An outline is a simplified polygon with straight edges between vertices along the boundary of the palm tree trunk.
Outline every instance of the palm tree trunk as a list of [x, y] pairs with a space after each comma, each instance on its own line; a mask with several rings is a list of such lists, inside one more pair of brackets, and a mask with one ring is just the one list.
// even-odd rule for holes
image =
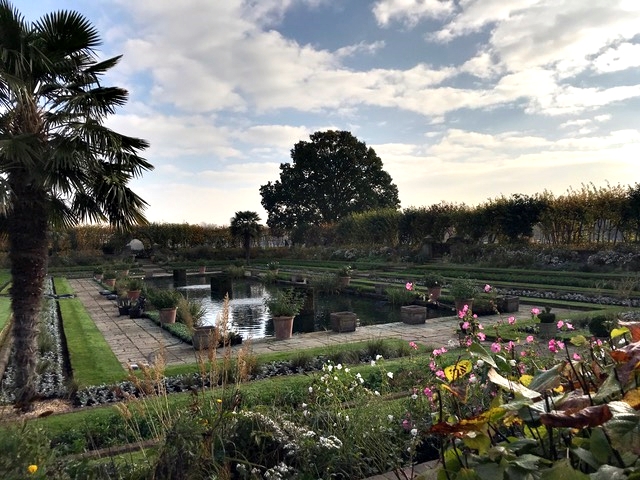
[[12, 211], [8, 215], [9, 253], [12, 274], [11, 303], [14, 318], [13, 332], [16, 372], [16, 407], [24, 411], [29, 410], [36, 395], [36, 371], [38, 340], [38, 326], [47, 262], [47, 216], [45, 191], [34, 190], [24, 176], [12, 174], [10, 180], [13, 193]]

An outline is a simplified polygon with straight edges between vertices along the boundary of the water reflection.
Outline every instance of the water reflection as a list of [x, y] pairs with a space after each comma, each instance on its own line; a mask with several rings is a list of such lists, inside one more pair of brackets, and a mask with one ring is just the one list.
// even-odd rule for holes
[[[361, 326], [400, 321], [400, 309], [396, 306], [391, 306], [385, 301], [347, 295], [315, 295], [308, 289], [308, 301], [303, 312], [295, 318], [293, 332], [306, 333], [330, 329], [330, 312], [351, 311], [356, 313]], [[247, 280], [229, 280], [224, 289], [230, 293], [229, 310], [229, 328], [239, 333], [246, 339], [250, 338], [257, 339], [274, 336], [273, 324], [264, 302], [277, 287]], [[204, 324], [214, 324], [222, 312], [224, 295], [219, 288], [211, 289], [213, 284], [208, 279], [202, 284], [202, 277], [189, 277], [189, 285], [177, 288], [189, 298], [201, 299], [208, 311]], [[172, 279], [149, 282], [156, 288], [173, 288]]]

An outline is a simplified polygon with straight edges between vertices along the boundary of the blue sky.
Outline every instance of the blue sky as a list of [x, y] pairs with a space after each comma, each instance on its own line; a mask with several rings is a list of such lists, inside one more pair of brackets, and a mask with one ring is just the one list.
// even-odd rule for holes
[[289, 162], [292, 145], [320, 129], [348, 130], [376, 151], [399, 190], [402, 208], [445, 202], [477, 205], [495, 197], [549, 191], [558, 196], [584, 185], [634, 185], [640, 181], [640, 1], [636, 0], [268, 0], [24, 0], [14, 3], [30, 22], [55, 9], [74, 9], [85, 15], [100, 31], [103, 41], [100, 57], [124, 54], [122, 61], [110, 74], [107, 81], [130, 90], [130, 102], [107, 123], [125, 134], [143, 137], [152, 144], [144, 156], [157, 167], [132, 186], [150, 205], [146, 213], [150, 221], [226, 225], [237, 210], [254, 210], [266, 221], [258, 187], [279, 178], [279, 163]]

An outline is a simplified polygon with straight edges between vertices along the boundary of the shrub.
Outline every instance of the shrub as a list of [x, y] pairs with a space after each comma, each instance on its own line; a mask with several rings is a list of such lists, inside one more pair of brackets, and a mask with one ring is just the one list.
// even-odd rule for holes
[[613, 321], [605, 315], [597, 315], [592, 318], [589, 322], [589, 329], [590, 333], [596, 337], [604, 338], [608, 337], [613, 327]]

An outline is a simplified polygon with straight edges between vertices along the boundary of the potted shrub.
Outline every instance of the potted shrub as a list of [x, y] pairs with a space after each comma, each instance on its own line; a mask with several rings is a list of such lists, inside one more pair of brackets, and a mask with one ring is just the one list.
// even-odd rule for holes
[[151, 289], [147, 295], [148, 299], [152, 306], [159, 310], [159, 318], [161, 323], [175, 323], [177, 307], [182, 296], [178, 291], [170, 289]]
[[94, 278], [95, 280], [100, 281], [102, 280], [104, 271], [103, 267], [99, 266], [99, 267], [94, 268], [93, 272]]
[[127, 278], [126, 282], [127, 296], [131, 301], [135, 301], [139, 298], [140, 294], [144, 287], [144, 283], [142, 279], [137, 277]]
[[339, 279], [339, 287], [345, 287], [349, 285], [351, 277], [352, 270], [351, 266], [347, 265], [342, 267], [337, 271], [337, 275]]
[[473, 305], [474, 297], [477, 291], [477, 288], [473, 280], [466, 278], [457, 278], [451, 281], [449, 288], [449, 292], [454, 299], [456, 311], [461, 311], [465, 305], [468, 305], [469, 309], [471, 309]]
[[543, 311], [538, 313], [537, 317], [540, 322], [539, 326], [540, 336], [541, 338], [548, 339], [553, 338], [557, 332], [556, 314], [551, 312], [551, 307], [546, 306]]
[[432, 302], [436, 302], [439, 298], [441, 294], [442, 287], [444, 284], [444, 277], [438, 273], [434, 272], [431, 272], [426, 275], [424, 280], [425, 286], [428, 290], [429, 294], [429, 298], [428, 301]]
[[278, 261], [272, 261], [267, 264], [267, 266], [268, 270], [276, 274], [278, 273], [280, 264], [279, 263]]
[[115, 271], [111, 270], [105, 270], [103, 274], [103, 281], [102, 279], [103, 284], [112, 289], [115, 287], [116, 279], [117, 276]]
[[305, 297], [304, 293], [295, 290], [292, 288], [287, 290], [276, 290], [270, 297], [265, 300], [265, 304], [271, 313], [274, 325], [274, 330], [275, 338], [279, 340], [291, 338], [294, 317], [298, 314], [304, 305]]

